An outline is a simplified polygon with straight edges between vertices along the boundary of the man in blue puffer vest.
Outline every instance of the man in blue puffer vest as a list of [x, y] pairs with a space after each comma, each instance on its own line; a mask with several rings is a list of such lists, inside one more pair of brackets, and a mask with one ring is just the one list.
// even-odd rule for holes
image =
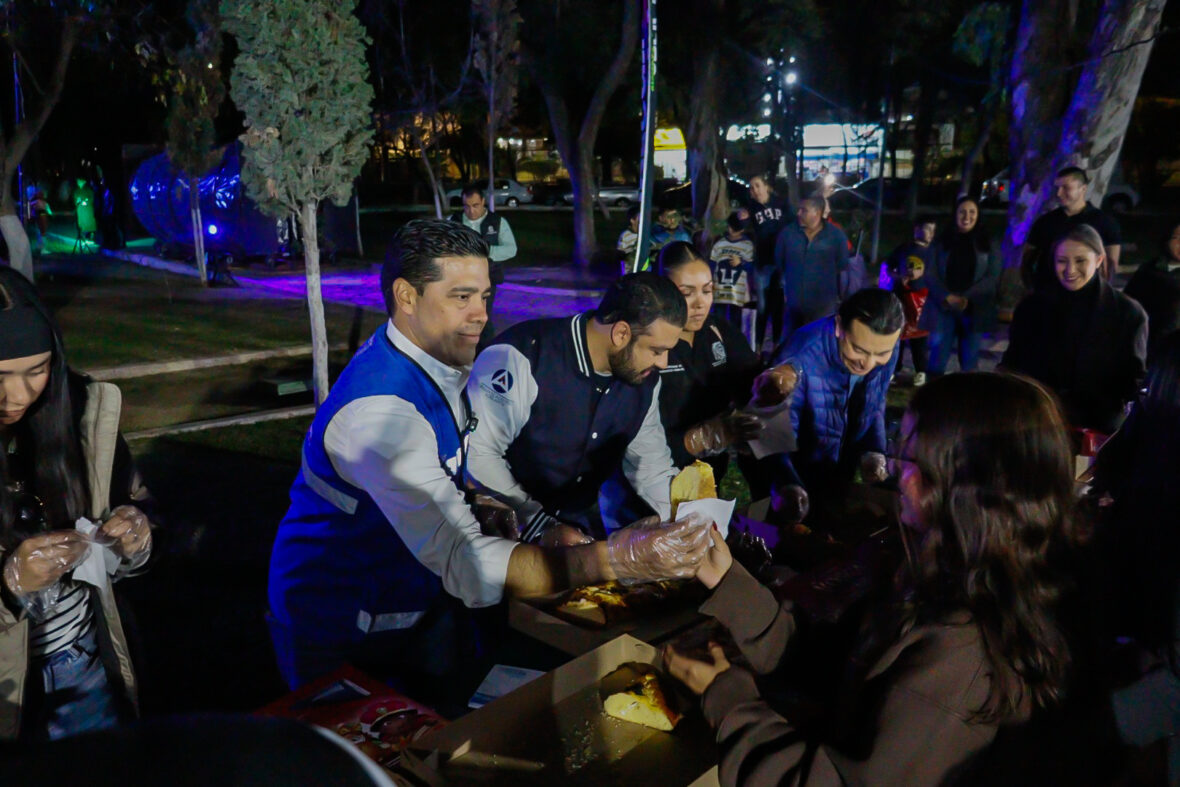
[[872, 287], [858, 291], [842, 303], [837, 314], [812, 322], [795, 332], [772, 366], [755, 382], [755, 393], [762, 403], [790, 396], [789, 407], [797, 442], [796, 450], [783, 458], [785, 477], [776, 485], [775, 508], [801, 518], [807, 511], [809, 494], [828, 495], [853, 479], [858, 465], [866, 482], [882, 481], [886, 478], [884, 414], [888, 387], [896, 365], [898, 341], [904, 320], [902, 305], [892, 293]]
[[358, 351], [321, 405], [304, 442], [301, 469], [291, 489], [291, 505], [276, 535], [269, 572], [270, 625], [280, 668], [289, 685], [296, 686], [348, 662], [386, 677], [431, 676], [457, 683], [480, 677], [469, 657], [484, 658], [477, 627], [466, 609], [494, 606], [506, 595], [542, 595], [568, 587], [618, 578], [636, 580], [693, 576], [710, 540], [705, 526], [643, 524], [618, 531], [609, 540], [581, 546], [544, 548], [518, 542], [511, 528], [494, 529], [479, 514], [465, 481], [468, 441], [479, 426], [467, 399], [466, 384], [487, 314], [484, 304], [490, 292], [486, 241], [454, 221], [415, 220], [406, 224], [394, 237], [380, 280], [390, 320]]

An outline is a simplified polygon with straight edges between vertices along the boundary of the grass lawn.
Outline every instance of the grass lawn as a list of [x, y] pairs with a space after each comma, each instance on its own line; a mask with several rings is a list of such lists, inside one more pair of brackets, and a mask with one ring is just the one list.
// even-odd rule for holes
[[[568, 264], [573, 242], [571, 210], [537, 210], [501, 208], [502, 214], [511, 224], [519, 249], [518, 256], [506, 264], [512, 266], [558, 266]], [[1123, 264], [1138, 264], [1152, 258], [1157, 252], [1159, 240], [1175, 221], [1174, 216], [1132, 212], [1118, 218], [1124, 234]], [[411, 218], [432, 216], [432, 212], [381, 209], [361, 214], [361, 224], [367, 258], [374, 261], [382, 259], [388, 237], [403, 223]], [[878, 254], [882, 258], [911, 236], [911, 225], [901, 212], [887, 212], [882, 219]], [[834, 211], [833, 216], [856, 244], [859, 233], [864, 232], [859, 251], [867, 258], [871, 252], [872, 215], [864, 211]], [[610, 220], [604, 219], [600, 211], [595, 214], [595, 231], [599, 249], [611, 249], [626, 224], [625, 210], [612, 209]], [[982, 220], [987, 231], [997, 239], [1002, 237], [1007, 214], [989, 211], [983, 213]]]
[[[310, 340], [306, 303], [296, 299], [261, 298], [236, 289], [202, 288], [195, 279], [139, 269], [132, 264], [116, 264], [96, 258], [93, 276], [75, 266], [71, 271], [38, 276], [38, 286], [62, 327], [72, 364], [78, 369], [94, 369], [125, 364], [211, 356], [308, 344]], [[357, 312], [352, 307], [326, 304], [329, 337], [347, 337], [358, 318], [362, 337], [375, 329], [381, 315]]]
[[[513, 266], [558, 266], [568, 264], [573, 246], [572, 211], [560, 209], [550, 210], [517, 210], [510, 208], [500, 208], [498, 212], [509, 222], [519, 249], [517, 257], [507, 263]], [[396, 209], [382, 210], [361, 213], [361, 227], [367, 259], [383, 260], [388, 239], [397, 228], [410, 219], [433, 217], [433, 211], [411, 211]], [[609, 220], [604, 219], [601, 212], [596, 213], [595, 232], [599, 248], [614, 249], [619, 234], [627, 225], [625, 209], [613, 208]]]

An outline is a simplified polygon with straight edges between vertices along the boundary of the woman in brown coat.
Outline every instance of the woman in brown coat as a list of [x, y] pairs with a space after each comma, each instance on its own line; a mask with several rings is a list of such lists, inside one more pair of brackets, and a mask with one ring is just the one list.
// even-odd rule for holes
[[[730, 664], [719, 647], [711, 646], [711, 660], [696, 660], [670, 649], [665, 654], [666, 668], [702, 697], [705, 716], [717, 731], [722, 785], [939, 785], [992, 742], [1000, 726], [1026, 721], [1035, 709], [1055, 706], [1063, 697], [1073, 653], [1062, 620], [1065, 604], [1074, 597], [1069, 568], [1075, 552], [1072, 456], [1060, 409], [1045, 388], [1023, 378], [994, 374], [964, 374], [940, 378], [917, 392], [902, 424], [902, 444], [894, 463], [902, 494], [901, 520], [908, 561], [898, 576], [897, 593], [877, 606], [872, 635], [857, 650], [866, 669], [857, 677], [851, 732], [837, 740], [814, 740], [769, 706], [760, 696], [752, 671]], [[697, 577], [714, 593], [701, 609], [726, 624], [753, 670], [764, 673], [777, 667], [798, 628], [792, 602], [779, 603], [732, 558], [722, 539], [717, 538]]]

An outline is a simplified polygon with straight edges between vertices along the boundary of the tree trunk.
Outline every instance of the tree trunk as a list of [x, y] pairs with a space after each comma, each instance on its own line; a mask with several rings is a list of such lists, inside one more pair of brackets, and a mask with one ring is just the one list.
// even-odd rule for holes
[[443, 197], [429, 157], [429, 149], [423, 136], [415, 130], [412, 134], [427, 176], [436, 212], [436, 218], [444, 219], [443, 206]]
[[13, 212], [3, 212], [0, 216], [0, 233], [8, 246], [9, 264], [13, 269], [20, 273], [32, 283], [34, 279], [33, 261], [28, 236], [24, 226], [19, 217]]
[[208, 279], [207, 275], [203, 225], [199, 201], [199, 178], [189, 178], [189, 190], [190, 212], [193, 236], [195, 258], [202, 286], [208, 286]]
[[559, 153], [569, 172], [573, 193], [574, 264], [583, 268], [588, 267], [597, 248], [593, 210], [595, 201], [594, 150], [599, 129], [609, 101], [623, 80], [638, 45], [642, 0], [625, 0], [619, 47], [590, 100], [575, 138], [564, 94], [564, 86], [557, 83], [545, 63], [528, 57], [530, 68], [545, 99]]
[[495, 106], [495, 79], [490, 79], [488, 84], [487, 97], [489, 106], [487, 126], [488, 147], [487, 151], [488, 183], [488, 210], [494, 213], [495, 209], [494, 155], [495, 147], [496, 115]]
[[693, 84], [690, 101], [687, 135], [687, 160], [691, 182], [692, 214], [700, 226], [707, 227], [709, 217], [715, 217], [723, 192], [719, 167], [718, 133], [721, 96], [720, 38], [715, 33], [723, 27], [725, 0], [698, 0], [693, 6], [694, 34]]
[[965, 157], [961, 173], [961, 184], [958, 195], [960, 197], [971, 195], [975, 168], [982, 157], [990, 138], [996, 122], [995, 112], [991, 112], [980, 128], [977, 139]]
[[926, 166], [930, 144], [930, 138], [933, 128], [933, 118], [938, 89], [937, 83], [933, 76], [925, 75], [920, 82], [920, 96], [917, 116], [915, 122], [915, 135], [910, 188], [907, 203], [907, 215], [911, 220], [916, 216], [923, 182], [925, 178]]
[[784, 161], [787, 181], [788, 197], [791, 208], [794, 209], [798, 207], [803, 196], [798, 172], [796, 151], [793, 137], [794, 127], [788, 130], [792, 136], [785, 140]]
[[1072, 86], [1067, 73], [1058, 68], [1065, 64], [1068, 32], [1061, 29], [1063, 19], [1069, 18], [1071, 0], [1024, 0], [1016, 35], [1009, 79], [1011, 118], [1009, 137], [1010, 166], [1009, 173], [1010, 185], [1008, 219], [1002, 246], [1005, 267], [1018, 267], [1021, 262], [1021, 252], [1031, 225], [1051, 196], [1052, 180], [1060, 136], [1060, 118], [1066, 106]]
[[32, 281], [34, 277], [31, 251], [27, 233], [17, 212], [14, 199], [12, 178], [32, 144], [44, 126], [60, 98], [71, 58], [79, 37], [80, 18], [71, 16], [65, 20], [52, 73], [37, 108], [16, 125], [8, 140], [0, 133], [0, 177], [4, 190], [0, 203], [0, 233], [8, 244], [10, 265]]
[[1091, 175], [1088, 195], [1092, 204], [1101, 205], [1120, 153], [1139, 88], [1152, 48], [1151, 40], [1158, 31], [1166, 0], [1105, 0], [1097, 26], [1090, 43], [1086, 63], [1064, 119], [1060, 148], [1070, 163], [1086, 170]]
[[318, 242], [317, 213], [317, 201], [311, 200], [301, 206], [300, 217], [303, 239], [307, 293], [311, 331], [314, 395], [317, 408], [325, 401], [329, 390], [328, 359], [328, 346], [323, 302], [321, 288], [320, 257]]

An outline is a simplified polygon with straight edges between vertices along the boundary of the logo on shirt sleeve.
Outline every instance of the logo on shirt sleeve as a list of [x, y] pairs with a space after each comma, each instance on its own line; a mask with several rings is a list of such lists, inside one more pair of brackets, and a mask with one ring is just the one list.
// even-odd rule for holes
[[514, 381], [511, 373], [506, 369], [500, 369], [493, 374], [490, 379], [491, 386], [494, 391], [502, 395], [509, 393], [513, 386]]

